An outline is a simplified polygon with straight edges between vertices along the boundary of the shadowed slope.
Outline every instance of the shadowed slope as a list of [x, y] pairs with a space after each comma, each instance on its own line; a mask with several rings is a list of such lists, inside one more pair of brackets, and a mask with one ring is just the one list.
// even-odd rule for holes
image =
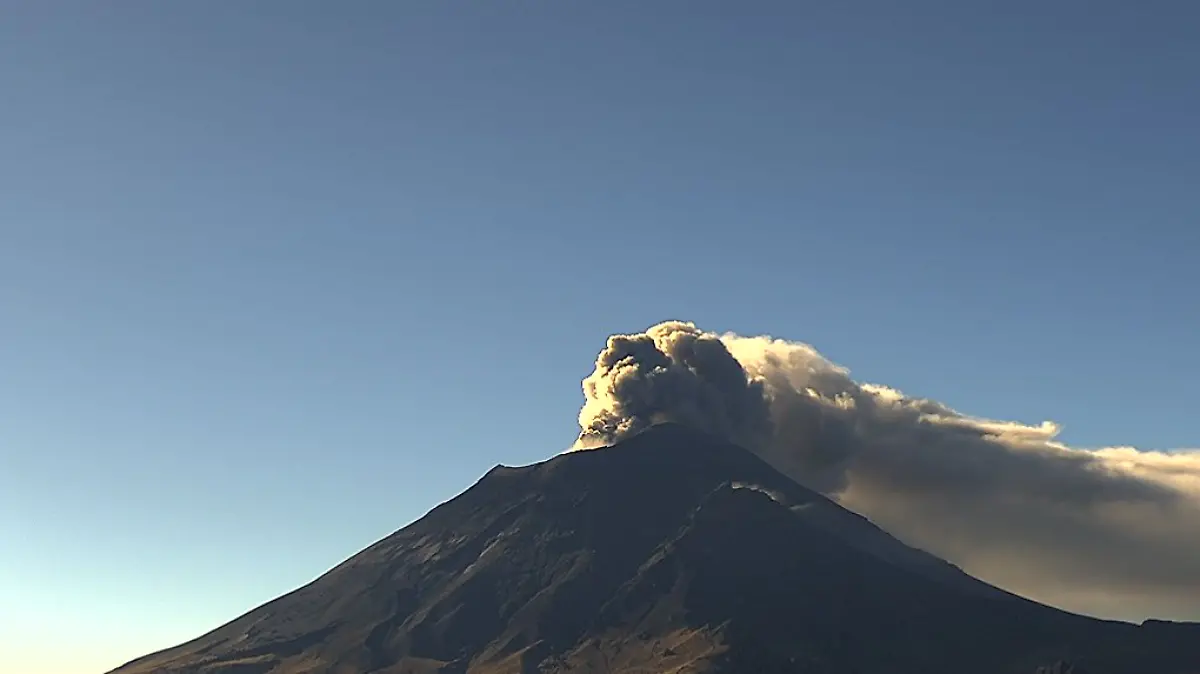
[[607, 449], [576, 452], [523, 468], [496, 467], [467, 491], [312, 582], [192, 642], [135, 661], [115, 671], [125, 674], [156, 672], [232, 674], [466, 672], [522, 674], [532, 672], [1031, 672], [1059, 659], [1083, 659], [1093, 674], [1199, 673], [1198, 628], [1164, 625], [1140, 627], [1073, 616], [1003, 593], [920, 551], [910, 549], [856, 515], [790, 480], [745, 450], [673, 425], [661, 425]]

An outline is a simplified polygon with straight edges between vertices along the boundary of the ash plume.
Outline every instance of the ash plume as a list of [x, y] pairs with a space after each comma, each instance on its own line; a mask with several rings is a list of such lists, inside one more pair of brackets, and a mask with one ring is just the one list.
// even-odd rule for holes
[[1036, 426], [967, 416], [940, 402], [910, 397], [890, 387], [853, 381], [848, 370], [829, 361], [809, 345], [770, 338], [708, 333], [688, 322], [663, 322], [639, 334], [611, 336], [583, 385], [585, 397], [575, 449], [601, 448], [662, 421], [679, 422], [742, 444], [793, 478], [869, 518], [903, 540], [956, 563], [980, 578], [1043, 602], [1086, 613], [1128, 619], [1151, 617], [1200, 620], [1200, 452], [1155, 452], [1116, 447], [1093, 450], [1074, 449], [1056, 440], [1060, 428], [1049, 421]]

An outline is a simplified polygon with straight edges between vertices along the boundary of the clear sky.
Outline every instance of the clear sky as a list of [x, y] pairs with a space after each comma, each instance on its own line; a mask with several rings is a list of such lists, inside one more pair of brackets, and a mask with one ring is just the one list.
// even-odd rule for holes
[[1195, 446], [1200, 226], [1200, 10], [1193, 2], [494, 2], [0, 2], [0, 621], [0, 669], [17, 674], [99, 673], [128, 659], [197, 635], [313, 577], [461, 490], [496, 463], [521, 464], [549, 456], [573, 441], [582, 380], [607, 335], [681, 317], [707, 329], [805, 340], [861, 378], [945, 401], [968, 413], [1032, 422], [1056, 419], [1073, 445]]

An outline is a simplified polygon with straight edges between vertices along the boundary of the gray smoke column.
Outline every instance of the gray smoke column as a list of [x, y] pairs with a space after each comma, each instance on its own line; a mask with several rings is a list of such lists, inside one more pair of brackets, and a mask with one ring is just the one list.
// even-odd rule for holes
[[582, 430], [577, 444], [581, 447], [603, 446], [640, 431], [657, 422], [674, 421], [724, 437], [749, 447], [757, 447], [771, 439], [771, 426], [763, 382], [749, 379], [745, 371], [718, 336], [701, 332], [689, 323], [663, 322], [640, 334], [611, 336], [596, 362], [595, 371], [583, 383], [586, 401], [578, 419]]
[[1131, 619], [1151, 616], [1200, 620], [1200, 452], [1143, 452], [1132, 448], [1075, 449], [1056, 440], [1059, 428], [1049, 421], [1036, 426], [967, 416], [939, 402], [910, 397], [890, 387], [855, 382], [846, 369], [830, 362], [808, 345], [769, 338], [708, 333], [687, 322], [664, 322], [638, 334], [611, 336], [584, 385], [585, 403], [580, 413], [577, 449], [603, 447], [660, 421], [676, 421], [732, 440], [759, 454], [785, 473], [866, 516], [905, 541], [950, 560], [974, 575], [1032, 598], [1086, 613]]

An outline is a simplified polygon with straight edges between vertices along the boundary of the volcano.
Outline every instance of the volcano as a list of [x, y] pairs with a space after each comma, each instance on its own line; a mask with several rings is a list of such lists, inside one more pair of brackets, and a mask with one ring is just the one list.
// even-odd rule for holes
[[866, 520], [784, 476], [749, 451], [677, 425], [663, 423], [611, 447], [570, 453], [526, 467], [496, 466], [468, 490], [306, 585], [190, 642], [128, 663], [112, 674], [420, 674], [650, 673], [974, 674], [1200, 674], [1200, 625], [1151, 621], [1138, 625], [1077, 616], [1003, 592], [922, 551], [906, 546]]

